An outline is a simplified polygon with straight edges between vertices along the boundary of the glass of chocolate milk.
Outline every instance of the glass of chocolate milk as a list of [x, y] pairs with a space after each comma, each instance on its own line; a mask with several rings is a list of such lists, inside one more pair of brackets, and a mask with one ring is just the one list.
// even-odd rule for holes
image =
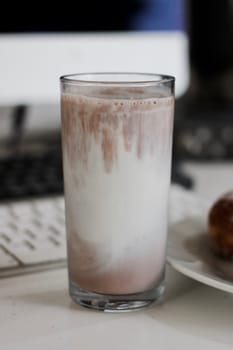
[[63, 162], [64, 178], [69, 281], [70, 296], [75, 302], [86, 307], [106, 311], [123, 311], [139, 309], [160, 300], [164, 292], [164, 280], [168, 216], [168, 199], [170, 180], [174, 103], [174, 77], [154, 74], [130, 73], [91, 73], [61, 76], [61, 107]]

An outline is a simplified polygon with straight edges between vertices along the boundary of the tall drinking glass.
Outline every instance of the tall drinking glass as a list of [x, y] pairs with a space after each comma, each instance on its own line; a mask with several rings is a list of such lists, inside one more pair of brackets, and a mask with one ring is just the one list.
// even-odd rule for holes
[[170, 182], [171, 156], [174, 106], [174, 78], [169, 76], [137, 73], [92, 73], [61, 76], [61, 107], [63, 162], [64, 177], [69, 283], [70, 297], [76, 302], [87, 307], [107, 311], [124, 311], [140, 308], [159, 300], [163, 295], [168, 216], [168, 197]]

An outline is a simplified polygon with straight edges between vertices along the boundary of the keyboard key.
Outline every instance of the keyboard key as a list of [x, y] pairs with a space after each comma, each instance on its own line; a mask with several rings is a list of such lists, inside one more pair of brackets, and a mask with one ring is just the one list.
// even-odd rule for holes
[[[66, 256], [66, 236], [64, 222], [64, 199], [57, 197], [47, 199], [29, 200], [21, 202], [16, 202], [10, 205], [0, 205], [0, 276], [7, 276], [7, 267], [10, 275], [14, 270], [14, 274], [21, 273], [25, 270], [32, 269], [39, 270], [61, 265], [62, 261], [65, 266]], [[57, 219], [62, 218], [62, 220]]]
[[50, 262], [53, 262], [57, 260], [65, 260], [66, 256], [66, 250], [64, 246], [63, 245], [59, 246], [55, 246], [54, 244], [49, 247], [48, 244], [42, 245], [41, 245], [39, 249], [38, 247], [34, 249], [31, 248], [25, 244], [24, 246], [19, 246], [15, 245], [10, 247], [10, 251], [12, 255], [16, 256], [20, 261], [20, 262], [26, 266], [32, 264], [42, 264]]
[[6, 268], [10, 268], [19, 266], [19, 262], [10, 255], [0, 246], [0, 270]]

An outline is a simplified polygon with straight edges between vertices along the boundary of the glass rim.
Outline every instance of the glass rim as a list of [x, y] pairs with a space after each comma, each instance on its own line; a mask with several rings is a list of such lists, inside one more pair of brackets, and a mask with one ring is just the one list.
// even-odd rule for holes
[[[60, 79], [61, 84], [78, 85], [85, 85], [92, 86], [90, 85], [107, 86], [111, 85], [120, 86], [145, 86], [158, 85], [170, 83], [175, 83], [175, 77], [171, 75], [155, 73], [131, 72], [85, 72], [83, 73], [78, 73], [62, 75], [59, 79]], [[118, 80], [110, 79], [112, 80], [102, 79], [98, 80], [101, 76], [106, 78], [112, 76], [120, 77], [121, 76], [130, 77], [126, 80]], [[138, 76], [139, 78], [135, 80], [129, 78], [134, 76], [134, 77]]]

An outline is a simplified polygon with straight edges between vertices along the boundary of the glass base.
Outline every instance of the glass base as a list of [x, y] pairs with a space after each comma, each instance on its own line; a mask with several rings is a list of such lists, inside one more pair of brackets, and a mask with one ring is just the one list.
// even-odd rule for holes
[[69, 289], [72, 300], [76, 303], [87, 308], [107, 312], [123, 312], [134, 311], [139, 310], [153, 304], [161, 302], [164, 294], [165, 289], [164, 282], [160, 283], [160, 285], [148, 291], [140, 293], [123, 295], [117, 295], [101, 294], [88, 291], [82, 289], [75, 284], [70, 281], [70, 287]]

